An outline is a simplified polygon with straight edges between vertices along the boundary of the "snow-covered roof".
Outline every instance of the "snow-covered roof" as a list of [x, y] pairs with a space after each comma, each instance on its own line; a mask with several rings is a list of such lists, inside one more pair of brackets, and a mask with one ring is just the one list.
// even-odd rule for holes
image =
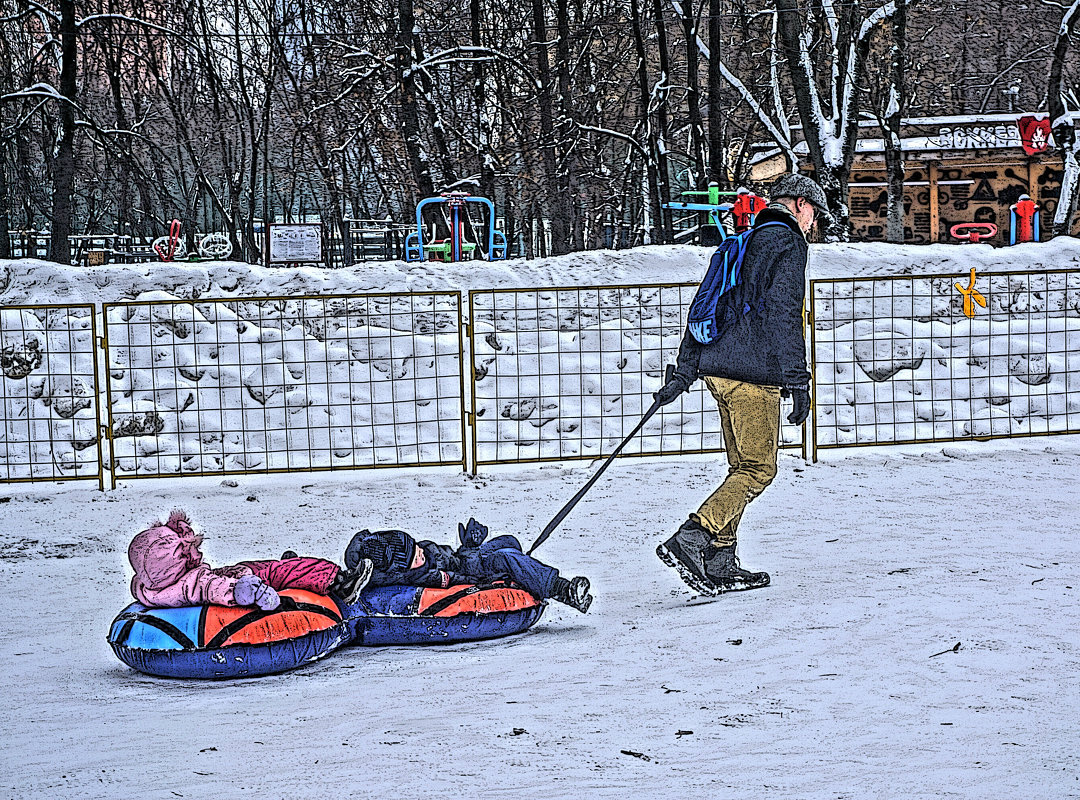
[[[921, 126], [978, 124], [1014, 123], [1022, 116], [1048, 117], [1048, 112], [1042, 111], [1004, 113], [954, 115], [902, 118], [901, 126]], [[859, 127], [878, 127], [879, 123], [874, 119], [865, 119], [858, 122]], [[1074, 123], [1080, 120], [1080, 111], [1066, 114]]]

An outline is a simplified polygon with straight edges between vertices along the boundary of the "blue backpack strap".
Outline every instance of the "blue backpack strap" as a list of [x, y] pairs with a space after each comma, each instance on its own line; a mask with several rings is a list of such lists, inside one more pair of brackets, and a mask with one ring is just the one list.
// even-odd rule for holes
[[779, 225], [787, 227], [782, 221], [767, 222], [724, 240], [714, 253], [708, 269], [689, 310], [687, 328], [692, 337], [701, 344], [710, 344], [719, 335], [717, 315], [720, 297], [740, 283], [742, 263], [751, 235], [759, 229]]

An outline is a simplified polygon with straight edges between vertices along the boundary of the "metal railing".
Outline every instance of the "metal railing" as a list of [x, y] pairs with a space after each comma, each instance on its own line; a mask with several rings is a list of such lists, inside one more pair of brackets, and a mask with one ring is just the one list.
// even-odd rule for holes
[[[0, 482], [82, 479], [127, 478], [452, 465], [475, 471], [479, 466], [598, 458], [610, 453], [642, 417], [677, 352], [695, 283], [469, 291], [467, 325], [463, 325], [460, 293], [445, 292], [110, 303], [102, 307], [107, 382], [98, 381], [97, 324], [92, 305], [13, 306], [0, 308], [0, 423]], [[814, 450], [856, 446], [960, 441], [1080, 432], [1080, 269], [964, 276], [936, 275], [811, 281], [810, 343], [814, 404], [812, 432], [782, 422], [781, 445]], [[659, 412], [626, 448], [627, 455], [711, 453], [724, 449], [716, 405], [702, 383]], [[107, 452], [99, 445], [102, 426], [111, 442]], [[465, 386], [466, 337], [471, 376]]]
[[0, 482], [60, 481], [96, 478], [103, 489], [99, 415], [99, 381], [95, 347], [97, 336], [93, 305], [27, 305], [0, 307], [0, 424], [4, 433], [0, 442]]
[[458, 292], [415, 293], [116, 303], [103, 306], [108, 364], [108, 423], [112, 479], [194, 475], [213, 475], [457, 464], [465, 468], [461, 310]]
[[[697, 283], [535, 289], [477, 290], [469, 292], [469, 338], [473, 364], [471, 406], [473, 466], [597, 458], [611, 452], [652, 404], [652, 394], [662, 385], [665, 365], [675, 360]], [[624, 451], [628, 455], [689, 454], [723, 451], [722, 433], [715, 403], [701, 381], [688, 393], [662, 410]], [[785, 422], [781, 430], [782, 446], [803, 446], [802, 430]]]
[[814, 458], [820, 449], [862, 445], [957, 441], [1080, 432], [1080, 270], [991, 273], [972, 277], [951, 275], [816, 280], [811, 283], [812, 314], [811, 347], [814, 382]]

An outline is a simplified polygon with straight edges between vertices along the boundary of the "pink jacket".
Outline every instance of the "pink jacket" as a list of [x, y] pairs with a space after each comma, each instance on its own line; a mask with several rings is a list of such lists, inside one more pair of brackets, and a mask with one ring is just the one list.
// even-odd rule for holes
[[213, 569], [205, 562], [199, 547], [203, 539], [192, 530], [189, 519], [183, 511], [172, 511], [167, 523], [158, 523], [136, 535], [128, 547], [128, 556], [135, 573], [131, 583], [132, 594], [140, 602], [149, 607], [176, 607], [209, 604], [235, 606], [234, 588], [239, 578], [253, 573], [250, 568], [238, 565]]

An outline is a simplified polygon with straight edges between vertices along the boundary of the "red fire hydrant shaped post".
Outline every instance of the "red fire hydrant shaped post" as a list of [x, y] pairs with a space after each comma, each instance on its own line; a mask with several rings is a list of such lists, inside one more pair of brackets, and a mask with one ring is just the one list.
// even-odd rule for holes
[[1017, 243], [1039, 241], [1039, 207], [1028, 194], [1020, 195], [1019, 201], [1010, 207], [1010, 245]]
[[737, 191], [737, 195], [732, 208], [734, 223], [735, 233], [740, 233], [752, 227], [756, 214], [767, 206], [767, 201], [744, 187], [740, 187]]

